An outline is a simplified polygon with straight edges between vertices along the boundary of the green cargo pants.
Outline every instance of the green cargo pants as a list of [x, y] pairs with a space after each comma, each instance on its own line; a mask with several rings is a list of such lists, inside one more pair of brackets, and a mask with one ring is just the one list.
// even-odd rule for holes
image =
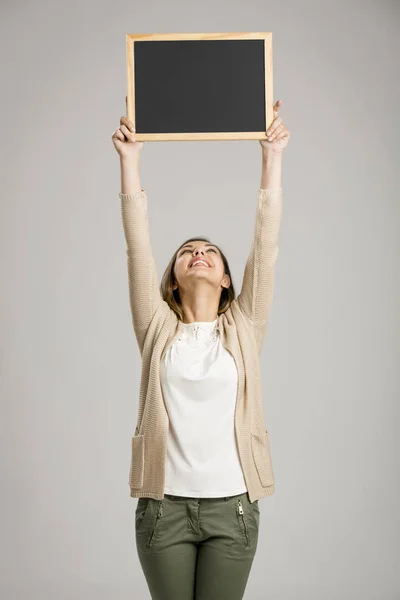
[[200, 498], [186, 497], [164, 494], [164, 500], [140, 497], [136, 506], [135, 519], [136, 545], [139, 559], [153, 600], [242, 600], [257, 547], [260, 515], [258, 501], [250, 503], [247, 492], [235, 496], [214, 498]]

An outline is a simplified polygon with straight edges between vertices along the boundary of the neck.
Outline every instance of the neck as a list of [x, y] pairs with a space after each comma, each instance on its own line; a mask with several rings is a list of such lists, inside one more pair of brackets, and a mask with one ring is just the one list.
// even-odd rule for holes
[[218, 315], [218, 309], [220, 297], [207, 295], [203, 296], [196, 295], [196, 297], [190, 297], [183, 295], [181, 299], [183, 314], [183, 323], [199, 322], [211, 322], [216, 320]]

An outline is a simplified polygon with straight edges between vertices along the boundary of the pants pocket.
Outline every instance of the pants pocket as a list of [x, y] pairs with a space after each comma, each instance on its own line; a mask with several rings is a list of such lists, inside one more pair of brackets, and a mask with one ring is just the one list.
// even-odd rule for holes
[[255, 525], [257, 533], [257, 538], [258, 540], [258, 536], [260, 521], [260, 510], [258, 504], [258, 500], [251, 504], [252, 510], [252, 515]]
[[245, 547], [250, 545], [250, 533], [246, 515], [244, 510], [243, 505], [241, 498], [236, 500], [236, 513], [238, 520], [240, 529], [242, 533], [244, 543]]
[[153, 547], [155, 543], [160, 524], [161, 519], [163, 514], [164, 504], [164, 500], [159, 500], [161, 501], [157, 501], [157, 507], [155, 518], [153, 519], [153, 523], [151, 529], [150, 534], [145, 545], [149, 548]]
[[139, 498], [137, 504], [135, 514], [135, 523], [136, 531], [140, 530], [141, 526], [144, 522], [145, 517], [149, 506], [149, 502], [150, 498], [148, 498], [142, 497], [144, 498]]

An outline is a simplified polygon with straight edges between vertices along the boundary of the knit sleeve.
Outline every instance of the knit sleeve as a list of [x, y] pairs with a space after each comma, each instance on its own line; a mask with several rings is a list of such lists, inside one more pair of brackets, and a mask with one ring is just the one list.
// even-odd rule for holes
[[148, 215], [148, 206], [146, 190], [130, 194], [118, 194], [121, 204], [122, 221], [126, 244], [127, 265], [130, 303], [133, 325], [139, 347], [142, 350], [146, 332], [153, 316], [159, 305], [163, 300], [160, 292], [156, 266], [151, 245]]
[[237, 298], [238, 306], [247, 318], [254, 324], [256, 336], [260, 349], [266, 329], [273, 297], [275, 268], [279, 251], [278, 242], [282, 209], [282, 188], [270, 189], [258, 189], [257, 207], [254, 232], [251, 248], [246, 263], [241, 290]]

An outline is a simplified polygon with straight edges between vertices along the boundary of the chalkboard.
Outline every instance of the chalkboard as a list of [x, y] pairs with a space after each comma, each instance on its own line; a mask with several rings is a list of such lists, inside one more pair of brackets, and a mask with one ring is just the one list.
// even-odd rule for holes
[[265, 139], [267, 129], [273, 120], [272, 32], [256, 33], [126, 34], [127, 98], [127, 116], [135, 124], [137, 141], [160, 141]]

